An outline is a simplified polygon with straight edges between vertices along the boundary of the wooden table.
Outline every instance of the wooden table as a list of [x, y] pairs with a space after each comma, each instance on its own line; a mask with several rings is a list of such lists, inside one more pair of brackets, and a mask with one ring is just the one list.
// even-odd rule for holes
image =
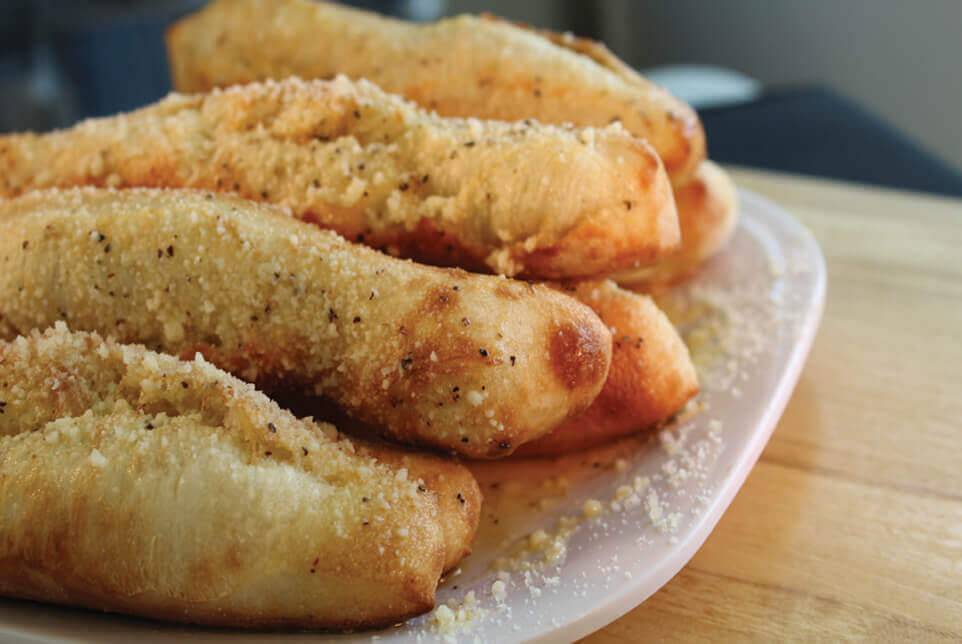
[[585, 640], [594, 644], [635, 641], [836, 640], [962, 641], [962, 201], [780, 175], [735, 170], [736, 183], [783, 204], [814, 232], [827, 259], [829, 276], [825, 316], [808, 362], [785, 413], [758, 464], [711, 536], [687, 567], [643, 605]]

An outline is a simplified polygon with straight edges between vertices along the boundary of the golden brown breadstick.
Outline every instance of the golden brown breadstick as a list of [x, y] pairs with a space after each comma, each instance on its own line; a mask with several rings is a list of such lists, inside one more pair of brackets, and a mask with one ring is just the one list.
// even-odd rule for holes
[[585, 412], [568, 420], [548, 434], [521, 447], [517, 453], [521, 455], [555, 455], [592, 447], [664, 423], [679, 411], [698, 391], [697, 376], [687, 348], [668, 318], [649, 297], [621, 289], [611, 280], [600, 282], [583, 282], [559, 287], [593, 309], [610, 329], [614, 340], [611, 365], [606, 383], [600, 394]]
[[501, 21], [465, 15], [426, 25], [404, 22], [333, 4], [294, 0], [219, 0], [175, 25], [168, 33], [168, 51], [176, 89], [189, 92], [206, 91], [214, 87], [294, 75], [306, 78], [330, 78], [338, 74], [370, 79], [388, 92], [398, 93], [444, 116], [474, 117], [512, 121], [535, 117], [545, 123], [573, 123], [600, 126], [619, 120], [633, 134], [652, 142], [674, 180], [683, 181], [705, 155], [704, 133], [695, 111], [625, 65], [601, 44], [551, 32], [529, 30]]
[[0, 594], [169, 620], [238, 627], [350, 628], [386, 625], [430, 609], [446, 554], [441, 512], [436, 498], [395, 455], [378, 460], [358, 451], [331, 426], [297, 420], [256, 390], [199, 359], [190, 362], [82, 333], [69, 333], [61, 322], [56, 329], [0, 344], [0, 508]]
[[298, 416], [308, 416], [330, 423], [349, 436], [360, 453], [370, 454], [389, 465], [406, 467], [412, 477], [422, 480], [429, 491], [436, 495], [444, 519], [443, 523], [446, 555], [445, 570], [449, 570], [471, 552], [471, 544], [478, 526], [482, 502], [482, 494], [471, 472], [453, 459], [404, 448], [379, 440], [380, 430], [349, 416], [330, 400], [293, 391], [277, 392], [275, 400], [283, 407]]
[[422, 482], [424, 487], [435, 496], [438, 504], [445, 554], [444, 571], [450, 570], [471, 552], [471, 546], [480, 518], [482, 495], [477, 482], [468, 469], [449, 458], [404, 449], [378, 442], [371, 442], [352, 438], [360, 454], [369, 455], [379, 462], [397, 469], [404, 468], [410, 477]]
[[675, 188], [675, 197], [679, 215], [679, 222], [682, 233], [682, 245], [675, 253], [664, 258], [652, 266], [617, 273], [612, 278], [622, 285], [632, 289], [648, 291], [662, 289], [677, 283], [692, 275], [705, 262], [721, 250], [732, 236], [738, 219], [738, 201], [735, 186], [726, 172], [714, 163], [706, 160], [700, 165], [696, 174], [687, 184]]
[[679, 240], [677, 217], [667, 175], [653, 150], [618, 126], [600, 130], [439, 118], [364, 81], [353, 83], [343, 78], [332, 81], [264, 83], [191, 97], [175, 96], [130, 114], [88, 121], [68, 130], [42, 135], [25, 134], [0, 137], [0, 196], [14, 196], [33, 189], [87, 185], [119, 187], [140, 186], [233, 191], [251, 199], [286, 205], [298, 216], [375, 247], [419, 250], [427, 256], [441, 255], [466, 268], [482, 268], [503, 274], [553, 278], [590, 276], [648, 263], [676, 247]]
[[484, 458], [506, 455], [587, 407], [604, 384], [610, 358], [611, 335], [591, 309], [548, 288], [497, 277], [429, 267], [395, 259], [293, 219], [274, 208], [220, 195], [187, 191], [76, 189], [33, 193], [0, 204], [0, 320], [19, 333], [64, 319], [77, 329], [97, 331], [187, 357], [199, 351], [218, 366], [269, 389], [294, 385], [329, 397], [357, 417], [384, 429], [396, 438]]

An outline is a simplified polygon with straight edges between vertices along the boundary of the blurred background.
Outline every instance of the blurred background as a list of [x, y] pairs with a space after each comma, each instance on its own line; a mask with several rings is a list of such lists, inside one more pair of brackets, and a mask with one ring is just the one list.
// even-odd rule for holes
[[[410, 19], [431, 20], [456, 13], [489, 11], [513, 20], [603, 40], [619, 56], [698, 108], [708, 131], [710, 155], [722, 162], [962, 196], [962, 0], [809, 0], [803, 1], [739, 0], [708, 2], [701, 0], [493, 0], [366, 0], [348, 3]], [[85, 117], [110, 114], [152, 102], [170, 90], [162, 39], [167, 24], [205, 4], [200, 0], [0, 0], [0, 131], [43, 130], [65, 126]]]

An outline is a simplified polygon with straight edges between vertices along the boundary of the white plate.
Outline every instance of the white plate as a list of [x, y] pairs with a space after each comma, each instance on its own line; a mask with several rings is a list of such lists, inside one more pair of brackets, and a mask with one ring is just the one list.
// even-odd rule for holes
[[[672, 295], [671, 308], [680, 310], [683, 330], [696, 347], [703, 389], [696, 408], [655, 437], [635, 439], [558, 460], [486, 464], [474, 468], [487, 498], [474, 553], [440, 587], [439, 600], [460, 606], [461, 621], [452, 628], [439, 628], [440, 614], [430, 614], [386, 632], [334, 636], [311, 633], [246, 633], [172, 625], [17, 601], [0, 601], [0, 640], [20, 642], [87, 641], [252, 641], [305, 642], [379, 639], [390, 642], [444, 638], [453, 641], [551, 641], [577, 639], [607, 624], [645, 600], [677, 573], [701, 546], [744, 481], [766, 443], [789, 398], [809, 350], [821, 316], [826, 278], [823, 258], [813, 237], [783, 210], [755, 195], [741, 190], [741, 221], [731, 245], [690, 284]], [[583, 510], [588, 499], [598, 500], [602, 516], [587, 519]], [[505, 597], [497, 602], [493, 587], [501, 567]], [[566, 539], [558, 535], [561, 518], [573, 525]], [[544, 540], [542, 548], [521, 548]], [[545, 536], [528, 537], [540, 528]], [[473, 591], [476, 602], [464, 600]], [[495, 566], [498, 557], [510, 560]]]

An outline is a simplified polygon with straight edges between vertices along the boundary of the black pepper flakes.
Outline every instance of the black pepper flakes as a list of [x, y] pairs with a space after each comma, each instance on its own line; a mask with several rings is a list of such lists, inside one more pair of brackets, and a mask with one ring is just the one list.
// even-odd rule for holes
[[466, 327], [470, 326], [470, 321], [467, 317], [463, 317], [461, 320], [462, 325]]
[[147, 422], [145, 425], [145, 429], [149, 431], [153, 430], [155, 427], [151, 422]]
[[516, 364], [516, 356], [512, 355], [509, 358], [511, 366], [515, 366]]
[[277, 429], [275, 425], [271, 422], [268, 422], [267, 425], [268, 430], [272, 433], [277, 433]]
[[462, 493], [458, 492], [456, 496], [456, 497], [460, 504], [464, 505], [466, 502], [466, 500]]
[[399, 190], [403, 192], [408, 190], [409, 186], [408, 182], [404, 182], [399, 185]]
[[486, 349], [480, 347], [479, 352], [482, 357], [488, 357], [488, 353]]
[[28, 240], [24, 240], [21, 246], [23, 250], [24, 250], [28, 249], [29, 245], [29, 241]]
[[406, 371], [410, 369], [410, 368], [413, 363], [413, 357], [409, 355], [402, 358], [400, 362], [401, 369]]
[[166, 249], [166, 253], [168, 257], [173, 257], [175, 252], [173, 245], [169, 245]]
[[509, 441], [503, 441], [505, 440], [498, 442], [498, 447], [501, 449], [505, 450], [510, 449], [511, 445]]
[[338, 319], [338, 317], [334, 309], [333, 308], [329, 308], [328, 314], [328, 318], [329, 322], [333, 322]]
[[460, 440], [461, 440], [462, 443], [467, 443], [469, 442], [469, 438], [466, 436], [462, 436]]
[[471, 148], [475, 146], [477, 142], [473, 141], [469, 141], [465, 143], [464, 142], [464, 146], [468, 148]]
[[309, 452], [307, 448], [306, 447], [302, 447], [303, 454], [304, 456], [308, 456]]
[[110, 252], [111, 250], [111, 244], [109, 243], [107, 244], [106, 244], [104, 248], [104, 252], [105, 254]]
[[186, 389], [189, 388], [189, 384], [185, 381], [181, 381], [180, 385], [181, 383], [182, 388]]
[[361, 317], [359, 316], [355, 316], [352, 321], [355, 324], [357, 324], [361, 322]]

